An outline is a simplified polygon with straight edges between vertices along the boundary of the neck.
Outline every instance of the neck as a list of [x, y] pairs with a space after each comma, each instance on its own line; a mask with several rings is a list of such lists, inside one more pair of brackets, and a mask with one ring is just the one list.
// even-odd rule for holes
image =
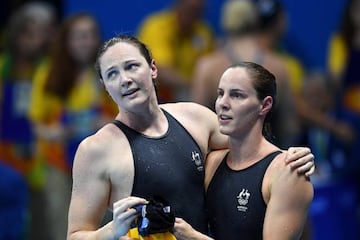
[[228, 161], [229, 166], [235, 169], [239, 169], [244, 168], [260, 160], [268, 154], [274, 151], [278, 148], [266, 140], [262, 133], [261, 128], [258, 128], [254, 131], [250, 132], [243, 137], [230, 136], [229, 141], [229, 145], [230, 153]]
[[261, 145], [263, 144], [263, 139], [265, 139], [261, 136], [255, 136], [257, 137], [252, 137], [240, 138], [230, 137], [229, 142], [229, 147], [231, 155], [232, 161], [239, 163], [248, 161], [252, 159], [256, 158], [259, 153], [259, 149], [261, 149]]
[[135, 111], [128, 111], [120, 108], [120, 112], [117, 116], [116, 119], [122, 122], [133, 129], [145, 135], [154, 137], [163, 135], [167, 130], [167, 126], [168, 128], [166, 117], [157, 103], [153, 103], [155, 104], [150, 104], [143, 108], [139, 108]]

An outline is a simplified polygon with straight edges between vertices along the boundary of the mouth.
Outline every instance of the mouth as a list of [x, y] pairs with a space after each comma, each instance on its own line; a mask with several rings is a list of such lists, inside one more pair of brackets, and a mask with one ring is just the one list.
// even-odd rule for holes
[[232, 120], [232, 117], [229, 116], [224, 114], [219, 114], [218, 117], [219, 123], [222, 124], [228, 123], [228, 122]]
[[129, 89], [121, 94], [123, 95], [121, 96], [125, 97], [133, 94], [139, 90], [139, 88], [132, 88], [134, 89]]
[[230, 120], [233, 118], [229, 116], [224, 114], [219, 114], [218, 117], [220, 120]]

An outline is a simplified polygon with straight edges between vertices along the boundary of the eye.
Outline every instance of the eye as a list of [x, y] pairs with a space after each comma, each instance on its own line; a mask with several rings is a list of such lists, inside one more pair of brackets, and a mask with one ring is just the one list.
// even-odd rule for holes
[[246, 98], [246, 94], [241, 91], [235, 90], [234, 91], [230, 91], [230, 97], [235, 99], [239, 99]]
[[238, 92], [231, 92], [230, 95], [230, 97], [235, 98], [239, 98], [243, 96]]
[[130, 63], [125, 66], [125, 70], [136, 70], [139, 66], [139, 64], [135, 63]]
[[116, 76], [118, 71], [114, 70], [112, 70], [108, 72], [106, 76], [107, 79], [110, 80], [114, 79]]
[[219, 98], [223, 96], [224, 95], [224, 91], [222, 89], [218, 89], [217, 92], [217, 98]]

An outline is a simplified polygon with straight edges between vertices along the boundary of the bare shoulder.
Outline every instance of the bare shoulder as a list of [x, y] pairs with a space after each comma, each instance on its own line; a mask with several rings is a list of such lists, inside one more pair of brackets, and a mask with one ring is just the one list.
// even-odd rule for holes
[[271, 195], [280, 194], [286, 194], [290, 200], [291, 196], [293, 196], [299, 199], [302, 199], [306, 202], [311, 201], [313, 194], [313, 187], [311, 183], [310, 179], [303, 174], [298, 174], [296, 170], [292, 169], [289, 165], [285, 163], [285, 160], [287, 152], [285, 151], [280, 154], [276, 156], [266, 171], [263, 182], [263, 193], [265, 193], [265, 199], [268, 198], [269, 199]]
[[161, 107], [167, 111], [171, 114], [177, 119], [181, 122], [185, 120], [185, 121], [190, 120], [198, 120], [205, 119], [209, 117], [216, 117], [215, 113], [208, 108], [200, 104], [192, 102], [179, 102], [177, 103], [170, 103], [161, 105]]
[[[226, 141], [224, 137], [220, 135], [218, 128], [217, 118], [215, 113], [208, 108], [202, 105], [196, 103], [188, 102], [182, 102], [178, 103], [174, 103], [162, 105], [161, 106], [164, 110], [168, 111], [171, 115], [177, 119], [182, 126], [187, 130], [200, 147], [204, 155], [208, 152], [209, 148], [215, 148], [214, 146], [218, 145], [217, 149], [222, 148], [226, 145]], [[215, 136], [218, 137], [217, 143], [215, 140]], [[213, 143], [214, 141], [216, 144]]]
[[112, 147], [107, 144], [112, 140], [115, 134], [114, 126], [111, 126], [111, 124], [107, 124], [99, 130], [94, 134], [89, 136], [80, 142], [77, 154], [85, 155], [89, 158], [86, 159], [91, 159], [96, 158], [100, 155], [101, 155], [105, 154], [109, 147]]
[[92, 169], [98, 172], [102, 171], [106, 171], [106, 168], [111, 164], [114, 154], [120, 154], [118, 146], [126, 145], [126, 138], [118, 128], [113, 124], [107, 124], [99, 130], [94, 134], [89, 136], [80, 142], [75, 156], [73, 169], [75, 173], [77, 169], [83, 171], [86, 169]]

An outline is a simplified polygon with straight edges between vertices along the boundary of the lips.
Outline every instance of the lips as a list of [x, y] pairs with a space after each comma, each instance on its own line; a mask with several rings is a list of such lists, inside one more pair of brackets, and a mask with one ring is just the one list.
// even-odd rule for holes
[[232, 119], [233, 118], [229, 116], [224, 114], [219, 114], [218, 117], [218, 121], [220, 125], [224, 125], [229, 123]]
[[221, 114], [218, 116], [220, 120], [230, 120], [233, 118], [227, 115]]
[[123, 97], [131, 95], [139, 90], [139, 88], [132, 88], [134, 89], [129, 89], [123, 93], [122, 94]]

